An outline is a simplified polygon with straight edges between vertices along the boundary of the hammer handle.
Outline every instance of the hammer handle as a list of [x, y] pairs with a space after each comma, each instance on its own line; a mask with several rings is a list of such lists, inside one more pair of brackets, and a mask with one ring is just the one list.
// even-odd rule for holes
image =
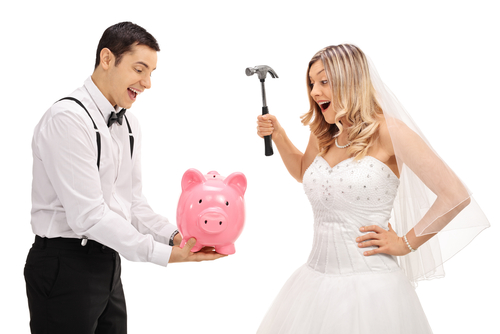
[[[264, 136], [265, 148], [265, 156], [272, 156], [273, 154], [272, 142], [272, 138], [271, 135], [267, 135], [269, 136]], [[267, 106], [263, 106], [262, 109], [262, 115], [265, 115], [269, 113], [268, 108]]]

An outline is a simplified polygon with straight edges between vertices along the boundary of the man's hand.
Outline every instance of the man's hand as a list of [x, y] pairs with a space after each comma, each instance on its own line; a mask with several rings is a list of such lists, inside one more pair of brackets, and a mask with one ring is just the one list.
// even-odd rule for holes
[[175, 246], [179, 246], [182, 240], [182, 237], [180, 233], [177, 233], [174, 238], [173, 241], [173, 245]]
[[[173, 246], [170, 258], [168, 263], [183, 262], [190, 262], [194, 261], [196, 262], [214, 260], [223, 257], [228, 256], [216, 253], [213, 247], [203, 247], [200, 251], [195, 253], [191, 252], [191, 248], [192, 249], [196, 243], [196, 238], [191, 238], [186, 243], [183, 248], [177, 246]], [[175, 244], [175, 237], [174, 242]]]

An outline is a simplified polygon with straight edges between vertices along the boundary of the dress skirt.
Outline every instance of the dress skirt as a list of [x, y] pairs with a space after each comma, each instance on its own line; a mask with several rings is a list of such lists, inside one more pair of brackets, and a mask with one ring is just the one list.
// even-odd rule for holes
[[262, 322], [258, 330], [257, 334], [329, 334], [333, 333], [360, 334], [426, 334], [432, 332], [414, 289], [400, 268], [389, 272], [353, 274], [349, 275], [329, 275], [315, 271], [307, 265], [302, 265], [288, 280], [279, 293]]

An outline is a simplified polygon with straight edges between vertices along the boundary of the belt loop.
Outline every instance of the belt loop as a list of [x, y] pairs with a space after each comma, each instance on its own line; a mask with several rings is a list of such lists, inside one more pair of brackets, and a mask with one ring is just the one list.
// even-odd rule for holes
[[42, 249], [45, 249], [47, 245], [47, 239], [48, 238], [44, 237], [40, 239], [42, 239]]

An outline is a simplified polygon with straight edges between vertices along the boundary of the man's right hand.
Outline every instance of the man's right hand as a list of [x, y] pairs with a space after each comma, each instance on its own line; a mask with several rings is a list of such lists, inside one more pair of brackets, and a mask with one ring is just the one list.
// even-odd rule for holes
[[220, 254], [216, 253], [213, 247], [204, 247], [199, 251], [195, 253], [191, 252], [191, 248], [192, 249], [196, 243], [196, 238], [190, 238], [182, 249], [178, 246], [173, 246], [169, 261], [169, 263], [182, 262], [193, 262], [208, 261], [217, 259], [222, 257], [226, 257], [227, 255]]

